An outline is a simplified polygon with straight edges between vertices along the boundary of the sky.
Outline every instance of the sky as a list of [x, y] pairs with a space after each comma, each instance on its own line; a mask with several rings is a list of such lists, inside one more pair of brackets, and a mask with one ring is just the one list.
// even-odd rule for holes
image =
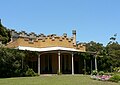
[[22, 31], [26, 31], [27, 33], [34, 32], [37, 34], [44, 33], [45, 35], [52, 34], [56, 34], [60, 36], [64, 33], [67, 33], [68, 37], [71, 37], [72, 35], [72, 30], [76, 30], [77, 32], [77, 41], [82, 42], [88, 42], [93, 41], [101, 43], [105, 45], [109, 42], [109, 38], [113, 36], [113, 35], [117, 33], [117, 40], [120, 44], [120, 0], [0, 0], [0, 17], [4, 26], [10, 29], [14, 29], [19, 32]]

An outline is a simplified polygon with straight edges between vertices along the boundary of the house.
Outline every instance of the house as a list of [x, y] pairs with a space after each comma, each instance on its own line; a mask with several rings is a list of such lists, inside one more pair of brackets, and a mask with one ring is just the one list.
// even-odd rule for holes
[[34, 69], [37, 69], [38, 74], [57, 74], [58, 72], [61, 73], [66, 74], [70, 74], [81, 73], [82, 70], [81, 59], [77, 54], [79, 53], [86, 52], [85, 47], [85, 46], [81, 44], [82, 45], [77, 45], [76, 42], [76, 30], [73, 30], [72, 33], [73, 36], [69, 38], [68, 38], [66, 33], [65, 32], [62, 36], [58, 36], [55, 34], [47, 35], [47, 36], [43, 34], [37, 35], [34, 33], [33, 32], [28, 34], [24, 31], [20, 32], [19, 33], [14, 30], [11, 30], [11, 36], [12, 34], [11, 40], [12, 41], [7, 44], [7, 47], [11, 48], [15, 48], [21, 50], [35, 51], [39, 52], [39, 56], [33, 57], [30, 60], [30, 64], [32, 63]]

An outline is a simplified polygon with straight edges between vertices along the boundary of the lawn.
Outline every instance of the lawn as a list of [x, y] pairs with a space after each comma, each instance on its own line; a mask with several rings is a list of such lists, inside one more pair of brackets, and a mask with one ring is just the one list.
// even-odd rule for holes
[[59, 75], [61, 76], [55, 75], [52, 76], [48, 75], [50, 76], [45, 76], [31, 77], [26, 77], [12, 78], [1, 78], [0, 81], [0, 85], [120, 85], [120, 83], [116, 83], [103, 81], [99, 81], [90, 79], [90, 76], [80, 75], [73, 75], [75, 76], [69, 75]]

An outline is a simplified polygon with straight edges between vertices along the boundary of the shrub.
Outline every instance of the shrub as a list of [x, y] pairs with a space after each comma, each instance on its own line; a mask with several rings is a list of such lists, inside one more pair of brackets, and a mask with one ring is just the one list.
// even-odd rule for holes
[[109, 80], [109, 81], [116, 82], [120, 81], [120, 75], [116, 74], [112, 76]]
[[25, 76], [37, 76], [37, 75], [33, 70], [33, 69], [28, 68], [27, 72], [26, 70]]
[[0, 47], [0, 78], [14, 77], [18, 77], [23, 75], [25, 73], [23, 72], [27, 72], [26, 71], [22, 71], [26, 69], [26, 64], [22, 63], [22, 58], [24, 61], [25, 54], [24, 53], [20, 51], [15, 49], [11, 49], [2, 47]]
[[92, 75], [97, 75], [97, 71], [95, 70], [93, 70], [92, 73]]
[[120, 72], [120, 67], [115, 67], [113, 70], [116, 72]]
[[100, 71], [99, 74], [99, 75], [103, 76], [101, 75], [104, 75], [104, 71]]
[[104, 75], [109, 75], [113, 76], [115, 74], [113, 73], [104, 73]]

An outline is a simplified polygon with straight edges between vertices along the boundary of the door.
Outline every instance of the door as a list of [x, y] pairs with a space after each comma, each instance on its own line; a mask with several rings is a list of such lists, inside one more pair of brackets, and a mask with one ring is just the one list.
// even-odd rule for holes
[[45, 58], [45, 73], [52, 73], [52, 56], [50, 55], [46, 55]]

